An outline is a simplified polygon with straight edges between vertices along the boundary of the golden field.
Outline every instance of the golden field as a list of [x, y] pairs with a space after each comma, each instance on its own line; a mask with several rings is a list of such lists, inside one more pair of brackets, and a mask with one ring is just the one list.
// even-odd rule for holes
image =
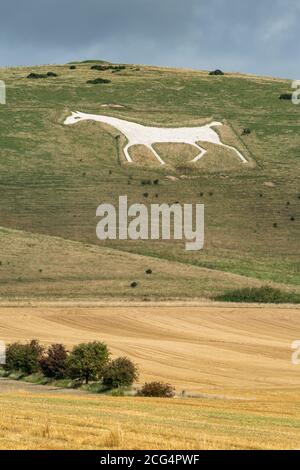
[[299, 396], [296, 392], [267, 394], [259, 395], [256, 400], [248, 399], [169, 399], [133, 398], [98, 396], [78, 396], [54, 393], [50, 391], [46, 394], [19, 392], [1, 394], [0, 439], [0, 449], [199, 449], [300, 449], [299, 429], [300, 425], [300, 407]]
[[[299, 448], [300, 406], [300, 367], [291, 364], [291, 342], [300, 338], [300, 308], [284, 306], [254, 306], [182, 303], [178, 304], [99, 304], [45, 303], [41, 302], [26, 306], [8, 304], [0, 308], [0, 338], [7, 342], [37, 338], [45, 345], [61, 341], [70, 347], [82, 341], [102, 340], [106, 342], [114, 355], [127, 355], [138, 364], [141, 372], [140, 381], [151, 380], [168, 381], [176, 386], [178, 397], [173, 399], [150, 399], [130, 397], [113, 397], [61, 390], [14, 381], [10, 389], [0, 384], [1, 402], [0, 427], [0, 448], [10, 449], [224, 449]], [[194, 398], [179, 397], [183, 390]]]
[[227, 305], [208, 303], [202, 306], [191, 303], [176, 304], [168, 303], [155, 304], [122, 303], [118, 306], [90, 304], [83, 302], [81, 306], [70, 303], [38, 303], [33, 306], [1, 306], [0, 311], [0, 339], [6, 342], [24, 341], [36, 338], [46, 345], [59, 341], [70, 347], [81, 342], [100, 340], [106, 342], [114, 355], [127, 355], [137, 363], [141, 372], [141, 381], [150, 380], [159, 380], [168, 381], [175, 385], [179, 393], [183, 390], [190, 392], [238, 395], [242, 390], [254, 396], [258, 390], [269, 390], [300, 387], [299, 374], [296, 367], [291, 364], [291, 343], [300, 338], [300, 307]]

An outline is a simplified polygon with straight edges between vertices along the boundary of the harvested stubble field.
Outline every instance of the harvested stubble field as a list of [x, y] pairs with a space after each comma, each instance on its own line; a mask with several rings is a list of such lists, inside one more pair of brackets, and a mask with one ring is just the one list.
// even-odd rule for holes
[[299, 369], [291, 364], [291, 342], [300, 336], [300, 312], [298, 307], [208, 306], [193, 306], [151, 305], [105, 306], [47, 305], [42, 303], [33, 307], [2, 307], [0, 317], [0, 336], [7, 341], [23, 340], [36, 337], [46, 345], [59, 340], [70, 346], [79, 342], [100, 339], [106, 341], [114, 354], [128, 355], [140, 365], [141, 381], [159, 379], [175, 384], [179, 395], [182, 390], [198, 398], [151, 399], [84, 395], [46, 389], [42, 394], [40, 387], [20, 382], [9, 392], [0, 380], [1, 404], [0, 448], [68, 449], [72, 448], [127, 449], [210, 449], [299, 448], [300, 406]]

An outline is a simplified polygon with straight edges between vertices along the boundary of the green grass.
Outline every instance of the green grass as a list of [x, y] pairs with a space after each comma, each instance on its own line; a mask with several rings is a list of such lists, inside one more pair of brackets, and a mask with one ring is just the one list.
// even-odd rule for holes
[[220, 301], [238, 302], [255, 303], [269, 303], [278, 304], [282, 303], [299, 304], [300, 302], [300, 295], [292, 292], [283, 292], [278, 289], [275, 289], [268, 286], [257, 288], [246, 288], [237, 290], [233, 290], [221, 295], [215, 297], [214, 299]]
[[[50, 67], [36, 67], [1, 70], [1, 78], [7, 82], [7, 105], [0, 107], [0, 201], [1, 225], [15, 229], [55, 236], [85, 244], [109, 247], [171, 261], [228, 272], [266, 281], [271, 281], [300, 288], [299, 242], [300, 216], [299, 184], [298, 180], [300, 156], [299, 107], [278, 98], [280, 94], [290, 91], [290, 81], [235, 75], [209, 78], [208, 73], [150, 67], [141, 67], [137, 72], [131, 65], [117, 75], [107, 71], [99, 74], [112, 82], [99, 87], [88, 86], [85, 81], [95, 78], [95, 72], [90, 69], [90, 63], [79, 63], [76, 70], [70, 71], [68, 66], [50, 66], [59, 76], [50, 80], [32, 81], [25, 78], [30, 72], [44, 73]], [[121, 148], [116, 148], [116, 130], [94, 123], [83, 123], [69, 127], [63, 126], [63, 119], [74, 110], [99, 114], [107, 114], [149, 125], [174, 126], [194, 126], [212, 118], [223, 120], [231, 130], [226, 137], [228, 143], [235, 143], [253, 162], [247, 167], [227, 161], [229, 156], [209, 148], [208, 159], [184, 179], [176, 172], [175, 157], [169, 153], [167, 169], [151, 165], [129, 165], [125, 163]], [[116, 203], [121, 194], [127, 194], [129, 202], [205, 203], [205, 248], [200, 252], [185, 252], [183, 243], [163, 241], [98, 242], [95, 233], [96, 220], [95, 215], [96, 207], [103, 202]], [[159, 186], [147, 187], [148, 199], [144, 198], [145, 187], [140, 184], [143, 179], [159, 179]], [[104, 103], [122, 104], [125, 108], [101, 108]], [[179, 177], [175, 182], [165, 179], [169, 174]], [[47, 258], [48, 266], [56, 263], [53, 255]], [[253, 132], [247, 136], [241, 135], [246, 126]], [[6, 267], [5, 276], [12, 276], [11, 268]], [[274, 187], [265, 186], [265, 182], [274, 182]], [[224, 293], [227, 289], [221, 284], [218, 289]], [[180, 295], [185, 297], [185, 289], [181, 289]], [[121, 137], [120, 147], [125, 143]]]

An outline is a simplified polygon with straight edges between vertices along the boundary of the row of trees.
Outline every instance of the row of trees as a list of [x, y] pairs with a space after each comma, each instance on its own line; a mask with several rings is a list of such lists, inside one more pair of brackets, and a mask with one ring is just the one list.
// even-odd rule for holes
[[83, 383], [97, 382], [101, 381], [106, 388], [113, 388], [129, 386], [133, 384], [138, 378], [138, 368], [131, 360], [125, 357], [120, 357], [114, 360], [110, 360], [111, 355], [106, 344], [99, 342], [82, 343], [74, 347], [70, 353], [63, 344], [52, 344], [46, 351], [37, 340], [33, 340], [26, 344], [14, 343], [8, 346], [6, 352], [6, 363], [4, 368], [9, 371], [16, 370], [28, 375], [40, 372], [46, 377], [54, 379], [62, 379], [69, 378]]
[[[3, 368], [7, 371], [19, 371], [27, 375], [34, 374], [40, 372], [46, 377], [57, 380], [62, 379], [71, 379], [80, 383], [100, 382], [106, 389], [112, 389], [131, 386], [139, 378], [139, 372], [137, 366], [128, 357], [122, 357], [112, 360], [110, 352], [106, 344], [102, 342], [98, 342], [82, 343], [75, 346], [70, 353], [63, 344], [52, 344], [49, 348], [45, 350], [36, 339], [25, 344], [15, 343], [8, 345], [6, 352], [6, 363]], [[145, 383], [138, 393], [139, 396], [174, 397], [174, 389], [171, 385], [160, 382]]]

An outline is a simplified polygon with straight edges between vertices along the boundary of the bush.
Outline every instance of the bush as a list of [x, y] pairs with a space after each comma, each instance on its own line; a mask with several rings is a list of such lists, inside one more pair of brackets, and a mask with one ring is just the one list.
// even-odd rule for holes
[[148, 275], [152, 274], [152, 268], [151, 270], [150, 268], [146, 270], [145, 273]]
[[101, 378], [103, 371], [109, 360], [110, 354], [107, 345], [101, 342], [92, 342], [90, 343], [83, 343], [74, 347], [67, 361], [68, 367], [68, 373], [70, 378], [83, 381], [87, 384], [91, 381], [97, 381]]
[[26, 344], [14, 343], [8, 346], [6, 352], [6, 359], [5, 370], [17, 370], [22, 372], [28, 375], [35, 373], [39, 371], [39, 363], [43, 353], [43, 349], [37, 340], [33, 340]]
[[284, 93], [280, 95], [279, 99], [282, 100], [292, 100], [292, 95], [293, 97], [292, 93]]
[[47, 78], [47, 75], [45, 74], [31, 73], [26, 77], [29, 79], [38, 79]]
[[251, 133], [251, 129], [249, 128], [244, 128], [242, 134], [243, 135], [250, 135]]
[[224, 72], [219, 69], [217, 69], [215, 70], [210, 72], [209, 75], [224, 75]]
[[120, 357], [110, 362], [104, 370], [103, 375], [102, 381], [105, 386], [111, 389], [120, 387], [124, 387], [131, 386], [138, 378], [138, 370], [136, 365], [129, 359], [125, 357]]
[[68, 354], [66, 349], [64, 345], [60, 344], [53, 344], [48, 348], [47, 355], [42, 357], [39, 364], [42, 372], [47, 377], [58, 379], [62, 379], [66, 377], [67, 373], [67, 360]]
[[93, 80], [88, 80], [87, 83], [90, 84], [106, 84], [111, 83], [111, 81], [107, 79], [97, 78]]
[[32, 72], [26, 77], [29, 79], [41, 79], [51, 77], [55, 77], [59, 76], [57, 74], [53, 72], [49, 72], [45, 74], [40, 74]]
[[74, 65], [72, 65], [68, 68], [71, 70], [75, 70], [76, 68], [76, 66]]
[[264, 286], [257, 288], [247, 288], [230, 291], [222, 295], [216, 297], [213, 299], [220, 301], [240, 302], [257, 303], [293, 303], [297, 304], [300, 303], [300, 295], [296, 293], [290, 292], [283, 292], [278, 289], [275, 289], [269, 286]]
[[138, 282], [134, 281], [130, 284], [130, 287], [135, 288], [138, 286]]
[[155, 397], [170, 398], [174, 397], [175, 393], [175, 388], [169, 384], [168, 383], [158, 382], [148, 382], [150, 383], [145, 383], [138, 393], [138, 396], [149, 397]]

